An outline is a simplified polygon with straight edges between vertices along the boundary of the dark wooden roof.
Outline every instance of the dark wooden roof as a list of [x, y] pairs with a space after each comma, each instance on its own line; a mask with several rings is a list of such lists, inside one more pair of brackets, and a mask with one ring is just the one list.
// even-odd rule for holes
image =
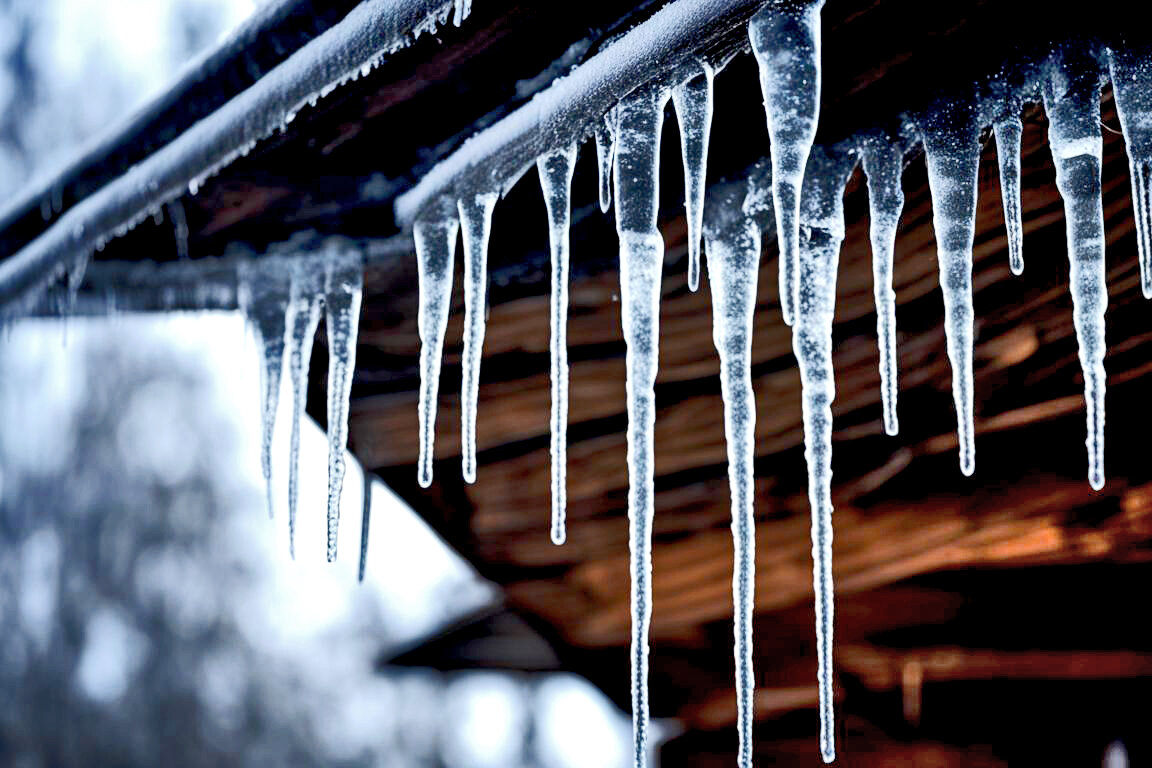
[[[1136, 763], [1152, 749], [1146, 727], [1152, 683], [1152, 638], [1140, 608], [1152, 558], [1152, 466], [1143, 447], [1152, 426], [1145, 395], [1152, 366], [1152, 314], [1140, 295], [1126, 159], [1113, 104], [1104, 92], [1104, 198], [1109, 264], [1107, 486], [1093, 493], [1086, 480], [1082, 384], [1072, 319], [1063, 218], [1040, 109], [1026, 112], [1023, 144], [1024, 276], [1009, 275], [994, 148], [983, 152], [975, 254], [977, 471], [971, 479], [960, 475], [926, 174], [920, 160], [904, 174], [907, 203], [896, 247], [901, 435], [883, 435], [865, 187], [858, 171], [848, 188], [835, 329], [834, 467], [837, 685], [844, 764], [1004, 765], [1014, 763], [1092, 764], [1112, 738], [1124, 738]], [[544, 207], [532, 172], [495, 208], [490, 311], [480, 394], [478, 483], [468, 487], [459, 478], [458, 399], [462, 312], [452, 313], [442, 381], [435, 485], [425, 492], [416, 486], [416, 266], [412, 257], [385, 259], [368, 270], [351, 423], [351, 448], [488, 577], [504, 587], [508, 605], [555, 648], [556, 665], [586, 675], [627, 708], [628, 609], [624, 370], [614, 226], [595, 206], [596, 171], [590, 144], [583, 147], [574, 184], [568, 544], [549, 543], [547, 235]], [[232, 241], [260, 248], [304, 229], [371, 239], [395, 236], [389, 201], [471, 133], [528, 98], [542, 70], [558, 74], [650, 8], [642, 2], [629, 15], [597, 3], [547, 4], [477, 0], [469, 22], [401, 52], [373, 75], [342, 89], [184, 200], [192, 256], [217, 255]], [[736, 747], [731, 625], [731, 541], [718, 363], [712, 343], [709, 291], [688, 292], [678, 144], [671, 117], [664, 135], [662, 230], [667, 248], [657, 400], [652, 702], [655, 717], [678, 717], [686, 730], [663, 750], [665, 766], [732, 765]], [[765, 245], [753, 350], [757, 401], [757, 752], [773, 765], [812, 764], [818, 759], [810, 542], [798, 375], [777, 301], [775, 246]], [[1046, 40], [1125, 28], [1122, 17], [1064, 19], [1040, 2], [829, 1], [826, 10], [823, 141], [886, 121]], [[718, 78], [710, 180], [737, 173], [768, 150], [753, 61], [742, 54]], [[101, 260], [175, 259], [171, 224], [148, 224], [109, 246]], [[417, 654], [423, 663], [480, 664], [473, 630], [439, 640], [444, 654]], [[322, 420], [325, 355], [316, 350], [310, 411]], [[533, 645], [532, 666], [548, 669], [553, 660]], [[489, 663], [507, 667], [507, 641], [498, 656]]]

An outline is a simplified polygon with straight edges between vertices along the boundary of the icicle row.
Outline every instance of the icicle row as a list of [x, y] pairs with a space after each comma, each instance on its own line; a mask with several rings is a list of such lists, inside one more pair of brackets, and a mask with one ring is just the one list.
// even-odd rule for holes
[[492, 213], [498, 197], [494, 193], [483, 193], [461, 199], [457, 204], [463, 233], [464, 259], [465, 329], [463, 343], [461, 418], [462, 474], [465, 483], [474, 483], [476, 479], [476, 417], [478, 401], [481, 358], [486, 326], [487, 296], [487, 253]]
[[324, 300], [329, 350], [329, 364], [327, 402], [329, 461], [327, 516], [327, 560], [334, 563], [337, 555], [337, 539], [343, 483], [346, 468], [345, 451], [347, 443], [349, 403], [355, 364], [363, 281], [363, 262], [359, 253], [337, 253], [326, 257], [325, 294]]
[[551, 368], [551, 440], [550, 453], [552, 465], [551, 485], [552, 497], [551, 537], [554, 544], [561, 545], [566, 541], [565, 511], [566, 503], [566, 460], [569, 372], [567, 354], [567, 329], [569, 261], [570, 190], [577, 149], [572, 147], [546, 154], [536, 161], [548, 214], [551, 258], [550, 338]]
[[898, 357], [896, 347], [896, 297], [892, 286], [895, 239], [904, 203], [904, 196], [901, 183], [903, 164], [903, 147], [885, 137], [873, 137], [864, 146], [862, 156], [869, 192], [870, 236], [873, 259], [874, 298], [876, 310], [884, 426], [887, 435], [897, 435], [899, 430], [897, 409], [898, 389]]
[[1022, 122], [1018, 114], [1011, 114], [995, 122], [994, 129], [1007, 241], [1009, 249], [1010, 269], [1014, 275], [1021, 275], [1024, 269], [1022, 249], [1022, 210], [1020, 186], [1020, 165]]
[[1129, 159], [1135, 222], [1137, 234], [1142, 291], [1145, 298], [1152, 298], [1152, 50], [1139, 50], [1122, 46], [1109, 50], [1109, 62], [1114, 96]]
[[1057, 186], [1064, 201], [1075, 327], [1079, 346], [1079, 357], [1084, 376], [1087, 423], [1088, 477], [1093, 489], [1100, 490], [1105, 482], [1103, 464], [1105, 374], [1103, 359], [1106, 351], [1104, 317], [1108, 302], [1104, 256], [1105, 246], [1101, 190], [1102, 139], [1099, 116], [1100, 79], [1092, 61], [1065, 59], [1052, 62], [1043, 90], [1045, 107], [1049, 120], [1049, 141], [1057, 173]]
[[688, 274], [688, 284], [691, 291], [698, 291], [700, 267], [700, 246], [703, 217], [707, 157], [713, 110], [713, 70], [706, 62], [700, 62], [701, 72], [672, 90], [672, 97], [679, 124], [684, 171], [685, 201], [689, 257]]
[[771, 146], [773, 186], [780, 258], [779, 288], [782, 313], [786, 323], [792, 325], [799, 290], [797, 277], [800, 195], [805, 166], [816, 132], [820, 101], [820, 52], [821, 32], [820, 13], [824, 0], [802, 0], [796, 3], [771, 2], [750, 20], [749, 31], [753, 52], [758, 62]]
[[745, 198], [743, 186], [734, 185], [718, 194], [716, 227], [710, 226], [707, 237], [707, 264], [713, 304], [713, 339], [721, 361], [721, 382], [724, 407], [734, 552], [733, 589], [734, 623], [733, 627], [739, 739], [738, 767], [751, 768], [753, 751], [754, 700], [753, 647], [752, 643], [755, 579], [755, 488], [754, 463], [756, 407], [751, 378], [751, 346], [761, 244], [760, 228], [741, 210]]
[[627, 384], [630, 550], [632, 625], [630, 657], [635, 768], [647, 767], [648, 693], [648, 633], [651, 611], [651, 529], [653, 510], [653, 431], [655, 419], [654, 385], [658, 366], [659, 312], [660, 284], [664, 250], [662, 237], [657, 229], [659, 149], [666, 95], [648, 92], [629, 97], [618, 106], [619, 119], [615, 165], [617, 225], [620, 242], [621, 307], [626, 351]]
[[954, 102], [944, 105], [930, 116], [921, 127], [927, 165], [937, 243], [941, 290], [943, 294], [948, 355], [953, 375], [953, 396], [956, 409], [960, 467], [963, 474], [972, 475], [975, 462], [973, 394], [973, 359], [972, 250], [974, 234], [980, 147], [977, 127], [968, 105]]

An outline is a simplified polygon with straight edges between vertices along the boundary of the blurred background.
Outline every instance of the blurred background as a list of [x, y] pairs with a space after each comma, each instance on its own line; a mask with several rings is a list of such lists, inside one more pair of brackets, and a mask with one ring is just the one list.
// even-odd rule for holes
[[[327, 448], [325, 434], [306, 417], [301, 456], [301, 501], [295, 561], [288, 556], [286, 485], [290, 393], [281, 398], [274, 463], [275, 519], [268, 519], [260, 468], [257, 347], [239, 314], [187, 313], [18, 321], [0, 333], [0, 766], [338, 766], [627, 766], [631, 731], [625, 716], [586, 681], [571, 675], [483, 672], [444, 673], [387, 664], [446, 628], [497, 611], [502, 597], [383, 484], [366, 476], [350, 456], [338, 563], [328, 566], [323, 555]], [[0, 209], [25, 186], [51, 172], [171, 83], [185, 64], [254, 11], [254, 0], [0, 0]], [[357, 583], [363, 505], [367, 495], [372, 510], [365, 581]]]

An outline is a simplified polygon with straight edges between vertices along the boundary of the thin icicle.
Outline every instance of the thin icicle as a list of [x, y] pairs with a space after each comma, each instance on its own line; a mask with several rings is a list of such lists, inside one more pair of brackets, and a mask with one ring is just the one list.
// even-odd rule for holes
[[1094, 58], [1069, 58], [1052, 62], [1043, 90], [1045, 107], [1049, 121], [1049, 141], [1057, 173], [1057, 186], [1064, 201], [1071, 290], [1080, 361], [1084, 376], [1087, 425], [1088, 477], [1093, 490], [1101, 490], [1105, 481], [1103, 464], [1105, 376], [1103, 361], [1106, 350], [1104, 317], [1108, 302], [1104, 258], [1105, 246], [1101, 191], [1102, 140], [1099, 116], [1100, 83]]
[[614, 161], [616, 141], [616, 112], [612, 110], [604, 116], [603, 123], [596, 128], [594, 133], [595, 137], [598, 166], [599, 200], [602, 212], [607, 213], [611, 203], [612, 168]]
[[966, 476], [974, 472], [975, 453], [974, 437], [972, 348], [973, 344], [972, 259], [980, 147], [978, 127], [969, 106], [959, 102], [950, 102], [939, 107], [921, 124], [933, 210], [933, 222], [936, 235], [941, 289], [943, 296], [948, 354], [953, 374], [953, 396], [957, 414], [960, 469]]
[[327, 409], [329, 456], [327, 519], [327, 560], [334, 563], [337, 555], [337, 540], [343, 482], [346, 469], [345, 452], [347, 442], [349, 401], [355, 365], [363, 281], [363, 259], [357, 252], [338, 252], [327, 256], [324, 303], [329, 351], [329, 360]]
[[1152, 299], [1152, 50], [1129, 49], [1126, 45], [1109, 50], [1110, 66], [1113, 92], [1129, 159], [1143, 296]]
[[362, 505], [361, 538], [358, 574], [358, 582], [363, 583], [366, 573], [371, 517], [373, 482], [373, 478], [361, 464], [362, 491]]
[[546, 154], [537, 161], [539, 175], [548, 214], [552, 280], [550, 301], [551, 351], [551, 416], [552, 508], [551, 537], [554, 544], [561, 545], [566, 541], [566, 461], [569, 373], [567, 353], [567, 329], [569, 264], [570, 190], [577, 149], [575, 145]]
[[666, 94], [649, 91], [628, 97], [617, 108], [619, 116], [615, 166], [618, 235], [620, 239], [620, 264], [622, 324], [626, 347], [628, 434], [630, 553], [632, 623], [630, 658], [635, 768], [647, 767], [648, 695], [648, 633], [651, 611], [651, 529], [653, 509], [653, 433], [655, 418], [654, 385], [658, 367], [659, 314], [660, 285], [664, 252], [663, 240], [657, 228], [660, 138]]
[[1010, 269], [1014, 275], [1021, 275], [1024, 268], [1022, 249], [1022, 211], [1020, 185], [1020, 162], [1022, 123], [1018, 114], [1011, 114], [995, 122], [994, 130], [997, 153], [1006, 232], [1010, 259]]
[[688, 282], [691, 291], [698, 291], [700, 267], [700, 245], [703, 215], [707, 157], [713, 110], [713, 70], [706, 62], [700, 62], [701, 73], [673, 89], [672, 98], [676, 110], [680, 131], [685, 184], [685, 201], [689, 257]]
[[835, 309], [837, 272], [840, 248], [845, 232], [843, 205], [843, 191], [854, 166], [852, 155], [816, 148], [809, 157], [801, 205], [800, 292], [793, 338], [793, 350], [799, 366], [803, 391], [803, 414], [811, 512], [815, 594], [821, 729], [820, 746], [825, 763], [835, 760], [835, 733], [832, 655], [833, 651], [832, 508], [831, 496], [832, 422], [831, 404], [836, 396], [832, 357], [832, 326]]
[[899, 428], [897, 408], [898, 390], [898, 358], [896, 346], [896, 310], [895, 293], [892, 286], [895, 239], [904, 203], [904, 196], [901, 183], [903, 166], [903, 146], [885, 136], [874, 136], [864, 143], [862, 157], [869, 190], [870, 236], [873, 260], [874, 296], [877, 318], [877, 332], [880, 362], [881, 389], [885, 432], [889, 435], [898, 435]]
[[738, 714], [739, 749], [738, 768], [751, 768], [754, 745], [752, 731], [754, 723], [753, 627], [755, 575], [754, 460], [756, 408], [751, 378], [751, 345], [761, 243], [760, 229], [742, 210], [746, 198], [744, 185], [731, 185], [714, 193], [715, 206], [712, 210], [706, 236], [707, 262], [713, 305], [713, 337], [721, 362], [721, 382], [724, 405], [734, 551], [733, 590], [734, 622], [734, 649]]
[[418, 410], [419, 426], [419, 441], [418, 482], [421, 487], [428, 488], [432, 481], [438, 392], [443, 345], [451, 301], [454, 259], [459, 223], [454, 211], [442, 210], [435, 218], [418, 220], [413, 227], [418, 266], [419, 292], [418, 329], [421, 342], [420, 361], [420, 390]]
[[241, 294], [243, 311], [256, 332], [261, 349], [260, 386], [261, 400], [262, 443], [261, 448], [262, 469], [267, 489], [267, 501], [269, 517], [273, 517], [272, 449], [275, 420], [278, 408], [290, 298], [291, 273], [287, 263], [280, 259], [268, 258], [260, 260], [242, 272], [243, 290]]
[[293, 404], [289, 464], [289, 541], [291, 557], [295, 557], [295, 526], [298, 496], [300, 427], [306, 405], [310, 362], [314, 338], [320, 319], [322, 276], [310, 262], [301, 261], [294, 264], [292, 272], [290, 298], [289, 370], [293, 387]]
[[484, 193], [462, 199], [457, 203], [463, 234], [465, 264], [464, 269], [465, 314], [463, 347], [461, 409], [462, 473], [465, 483], [474, 483], [476, 479], [476, 414], [478, 402], [480, 366], [486, 324], [487, 268], [487, 253], [492, 213], [498, 197], [494, 193]]
[[820, 101], [820, 50], [821, 34], [820, 11], [825, 0], [802, 0], [798, 2], [771, 2], [751, 19], [749, 26], [751, 45], [759, 66], [761, 85], [770, 137], [780, 265], [779, 293], [783, 317], [787, 324], [792, 325], [798, 293], [797, 275], [800, 194], [806, 160], [816, 133]]

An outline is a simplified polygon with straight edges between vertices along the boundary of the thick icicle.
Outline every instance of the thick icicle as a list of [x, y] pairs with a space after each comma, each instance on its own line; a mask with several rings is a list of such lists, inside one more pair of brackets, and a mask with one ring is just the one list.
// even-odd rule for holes
[[655, 418], [654, 385], [658, 367], [659, 305], [664, 246], [657, 225], [660, 138], [666, 94], [648, 91], [628, 97], [617, 107], [619, 119], [615, 163], [617, 226], [620, 242], [621, 309], [626, 351], [627, 384], [630, 553], [632, 624], [630, 659], [635, 768], [647, 767], [648, 693], [648, 632], [651, 610], [651, 526], [653, 510], [653, 433]]
[[700, 245], [703, 216], [706, 167], [713, 108], [713, 70], [707, 63], [701, 62], [701, 73], [678, 86], [672, 92], [672, 99], [676, 110], [680, 131], [685, 184], [685, 202], [689, 251], [688, 282], [690, 290], [698, 291], [700, 267]]
[[1094, 59], [1069, 57], [1052, 61], [1043, 90], [1045, 107], [1049, 121], [1049, 141], [1056, 168], [1057, 186], [1064, 201], [1071, 290], [1080, 361], [1084, 376], [1087, 425], [1088, 476], [1092, 489], [1101, 490], [1105, 481], [1103, 468], [1105, 373], [1103, 362], [1106, 349], [1104, 316], [1108, 303], [1104, 257], [1105, 249], [1101, 188], [1102, 140], [1099, 115], [1100, 83]]
[[459, 223], [454, 211], [443, 204], [434, 217], [417, 221], [413, 227], [418, 266], [419, 292], [418, 329], [421, 342], [420, 361], [420, 390], [418, 410], [419, 424], [419, 441], [418, 482], [421, 487], [428, 488], [432, 482], [438, 391], [443, 345], [451, 301], [454, 259]]
[[363, 262], [360, 254], [353, 252], [338, 252], [327, 256], [325, 295], [324, 299], [329, 352], [329, 361], [327, 409], [329, 453], [329, 471], [327, 515], [327, 560], [334, 563], [337, 555], [337, 539], [343, 481], [346, 469], [345, 452], [347, 442], [349, 401], [355, 364], [363, 281]]
[[1128, 154], [1139, 252], [1142, 291], [1145, 298], [1152, 298], [1152, 49], [1131, 49], [1122, 45], [1109, 51], [1113, 92]]
[[244, 289], [241, 293], [242, 309], [256, 332], [261, 349], [260, 381], [262, 436], [261, 454], [263, 475], [266, 483], [269, 516], [273, 516], [272, 449], [275, 420], [278, 408], [290, 296], [291, 273], [287, 263], [281, 259], [267, 258], [259, 261], [243, 270], [241, 277]]
[[476, 479], [476, 414], [478, 402], [480, 366], [486, 324], [487, 268], [487, 253], [492, 214], [497, 198], [496, 194], [484, 193], [459, 200], [458, 206], [463, 235], [465, 265], [464, 270], [465, 319], [464, 324], [461, 407], [462, 472], [465, 483], [474, 483]]
[[612, 167], [614, 162], [616, 139], [616, 114], [614, 109], [604, 116], [603, 124], [597, 127], [594, 134], [595, 138], [598, 165], [599, 199], [601, 210], [606, 214], [611, 204]]
[[1018, 114], [1011, 114], [994, 122], [994, 130], [998, 161], [1006, 233], [1009, 250], [1010, 268], [1014, 275], [1022, 274], [1024, 267], [1022, 251], [1022, 213], [1020, 183], [1020, 162], [1022, 123]]
[[825, 763], [835, 760], [833, 696], [833, 623], [831, 463], [832, 403], [836, 394], [832, 358], [832, 326], [835, 309], [837, 271], [840, 248], [844, 235], [843, 191], [854, 166], [852, 155], [815, 148], [808, 160], [801, 207], [800, 292], [792, 345], [799, 367], [803, 391], [803, 413], [812, 531], [821, 725], [821, 752]]
[[820, 46], [821, 34], [820, 13], [824, 0], [773, 0], [750, 20], [749, 31], [753, 51], [758, 63], [771, 144], [773, 187], [780, 258], [779, 289], [782, 312], [785, 322], [791, 326], [798, 293], [797, 276], [799, 221], [800, 194], [806, 160], [816, 133], [820, 101]]
[[972, 348], [973, 344], [972, 259], [980, 147], [978, 138], [979, 132], [971, 107], [966, 103], [950, 102], [937, 107], [921, 124], [933, 210], [933, 222], [936, 236], [941, 290], [943, 294], [948, 355], [953, 373], [953, 396], [957, 414], [960, 469], [966, 475], [973, 474], [975, 455], [974, 437]]
[[289, 507], [289, 543], [291, 556], [295, 555], [295, 527], [299, 481], [299, 457], [300, 429], [307, 399], [308, 379], [313, 342], [320, 318], [321, 296], [323, 285], [323, 276], [310, 261], [301, 260], [293, 265], [290, 295], [289, 371], [293, 387], [293, 406], [290, 442], [288, 499]]
[[551, 538], [556, 545], [564, 544], [566, 537], [565, 517], [566, 497], [566, 458], [568, 407], [567, 315], [568, 309], [570, 200], [571, 183], [577, 151], [574, 146], [546, 154], [536, 161], [548, 214], [552, 280], [550, 304], [551, 342], [551, 415], [552, 509]]
[[896, 306], [892, 280], [895, 239], [904, 203], [904, 196], [901, 183], [903, 166], [903, 146], [885, 136], [872, 136], [863, 144], [862, 159], [869, 189], [870, 236], [873, 259], [874, 297], [877, 316], [877, 329], [880, 363], [881, 389], [885, 432], [889, 435], [897, 435], [899, 430], [897, 409], [898, 387], [898, 358], [896, 348]]
[[738, 767], [751, 768], [753, 751], [754, 691], [752, 632], [755, 580], [754, 455], [756, 408], [751, 378], [751, 345], [761, 243], [761, 229], [744, 212], [745, 186], [732, 184], [714, 192], [706, 231], [707, 265], [713, 304], [713, 337], [721, 362], [721, 382], [724, 405], [734, 551], [733, 589], [735, 658], [739, 743]]

